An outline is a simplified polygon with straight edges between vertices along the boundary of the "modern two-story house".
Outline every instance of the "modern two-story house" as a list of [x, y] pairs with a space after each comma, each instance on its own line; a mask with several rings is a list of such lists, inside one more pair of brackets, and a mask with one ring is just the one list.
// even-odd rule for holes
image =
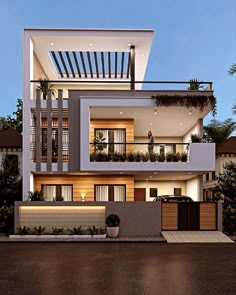
[[[214, 107], [215, 100], [211, 82], [202, 83], [205, 89], [197, 90], [186, 82], [153, 81], [145, 82], [144, 78], [154, 35], [154, 30], [52, 29], [24, 29], [23, 64], [24, 131], [23, 142], [23, 199], [26, 200], [29, 191], [41, 190], [47, 201], [61, 196], [66, 201], [152, 201], [154, 196], [165, 195], [188, 195], [194, 200], [203, 200], [202, 175], [215, 170], [215, 145], [210, 143], [191, 143], [191, 134], [202, 135], [203, 119]], [[154, 135], [153, 151], [148, 153], [148, 130]], [[153, 66], [150, 59], [149, 66]]]

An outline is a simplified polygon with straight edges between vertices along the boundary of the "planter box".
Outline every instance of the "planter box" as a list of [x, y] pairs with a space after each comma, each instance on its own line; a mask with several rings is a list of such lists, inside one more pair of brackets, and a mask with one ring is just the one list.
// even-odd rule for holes
[[104, 235], [93, 235], [95, 236], [89, 235], [10, 235], [9, 238], [12, 239], [92, 239], [101, 239], [106, 238], [106, 234], [102, 234]]

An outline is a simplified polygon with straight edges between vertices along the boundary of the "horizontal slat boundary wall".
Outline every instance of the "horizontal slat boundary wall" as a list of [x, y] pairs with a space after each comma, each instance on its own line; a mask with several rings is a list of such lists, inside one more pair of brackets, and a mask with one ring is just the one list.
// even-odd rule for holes
[[70, 228], [78, 227], [80, 226], [85, 229], [89, 227], [94, 225], [97, 227], [105, 227], [105, 207], [98, 207], [94, 208], [88, 207], [64, 207], [66, 206], [59, 207], [39, 206], [35, 207], [27, 206], [23, 206], [19, 208], [19, 226], [26, 226], [31, 228], [41, 226], [46, 228], [46, 230], [52, 230], [52, 227], [63, 228], [65, 229]]
[[177, 230], [178, 228], [178, 203], [162, 203], [162, 230]]
[[[101, 119], [91, 119], [90, 124], [90, 142], [93, 142], [94, 140], [94, 129], [97, 128], [105, 129], [120, 128], [125, 128], [126, 130], [126, 142], [134, 142], [134, 120], [132, 119], [128, 119], [124, 120], [120, 119], [112, 119], [114, 120], [107, 119], [109, 120]], [[126, 152], [129, 152], [133, 150], [133, 146], [134, 145], [130, 144], [126, 146]], [[90, 152], [91, 154], [94, 150], [92, 146], [90, 146]]]
[[81, 193], [86, 193], [85, 201], [94, 201], [94, 185], [110, 184], [113, 185], [119, 184], [126, 185], [126, 201], [134, 201], [134, 176], [124, 176], [120, 177], [112, 176], [86, 176], [72, 175], [64, 176], [56, 175], [58, 176], [46, 175], [34, 175], [34, 186], [35, 190], [41, 190], [41, 184], [50, 184], [73, 185], [73, 201], [81, 201]]
[[216, 203], [200, 203], [200, 230], [216, 230], [216, 209], [217, 211]]

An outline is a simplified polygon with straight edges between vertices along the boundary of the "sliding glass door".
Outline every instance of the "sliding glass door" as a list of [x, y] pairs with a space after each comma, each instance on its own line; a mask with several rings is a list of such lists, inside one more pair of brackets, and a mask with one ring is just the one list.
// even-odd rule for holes
[[108, 143], [104, 145], [103, 146], [102, 152], [113, 154], [114, 153], [121, 153], [121, 154], [125, 153], [126, 149], [126, 144], [125, 146], [126, 140], [126, 130], [125, 128], [117, 129], [99, 129], [95, 128], [95, 138], [103, 138], [104, 140], [103, 142]]

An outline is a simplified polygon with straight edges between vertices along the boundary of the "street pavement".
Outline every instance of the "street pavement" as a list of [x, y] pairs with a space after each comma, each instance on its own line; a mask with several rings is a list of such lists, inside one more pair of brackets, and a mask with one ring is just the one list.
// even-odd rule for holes
[[11, 295], [107, 295], [201, 295], [213, 295], [217, 294], [222, 295], [236, 294], [236, 244], [180, 244], [146, 243], [0, 243], [0, 295]]

